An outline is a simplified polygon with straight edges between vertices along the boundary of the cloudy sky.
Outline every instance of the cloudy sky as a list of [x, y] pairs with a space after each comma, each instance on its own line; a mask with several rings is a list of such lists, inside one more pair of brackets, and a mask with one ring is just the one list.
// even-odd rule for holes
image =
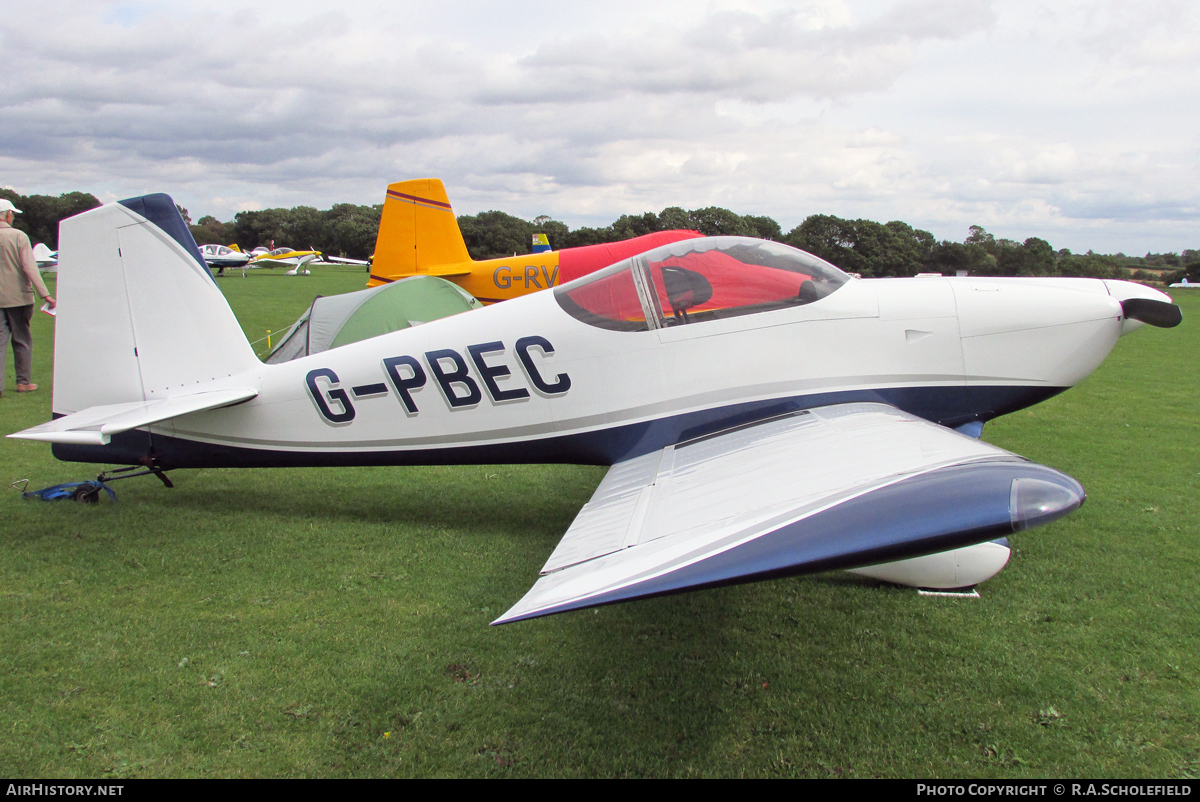
[[85, 190], [104, 200], [165, 191], [193, 213], [228, 220], [240, 209], [381, 202], [387, 182], [416, 177], [441, 177], [459, 214], [496, 208], [527, 218], [546, 213], [573, 226], [606, 224], [620, 214], [714, 205], [777, 218], [787, 231], [813, 212], [907, 222], [959, 242], [973, 223], [1008, 238], [1045, 237], [1055, 247], [1131, 254], [1200, 247], [1200, 4], [1173, 0], [828, 0], [777, 2], [769, 0], [537, 2], [312, 2], [39, 0], [4, 4], [0, 29], [0, 183], [24, 194]]

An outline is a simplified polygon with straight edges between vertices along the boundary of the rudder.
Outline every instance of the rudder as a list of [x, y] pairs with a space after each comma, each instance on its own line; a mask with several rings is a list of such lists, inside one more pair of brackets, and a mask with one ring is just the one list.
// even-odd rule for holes
[[369, 285], [374, 286], [408, 276], [438, 272], [436, 267], [469, 264], [471, 260], [442, 182], [438, 179], [415, 179], [389, 185], [384, 202]]
[[58, 276], [53, 411], [62, 416], [91, 407], [171, 397], [261, 364], [251, 348], [229, 306], [212, 277], [173, 201], [165, 194], [155, 194], [109, 204], [63, 221], [60, 226], [60, 263]]

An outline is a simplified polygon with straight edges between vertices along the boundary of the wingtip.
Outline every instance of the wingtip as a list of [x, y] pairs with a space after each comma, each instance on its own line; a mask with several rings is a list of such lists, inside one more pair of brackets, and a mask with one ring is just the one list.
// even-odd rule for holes
[[528, 595], [499, 617], [490, 623], [491, 626], [499, 626], [550, 614], [556, 611], [523, 608], [523, 604]]

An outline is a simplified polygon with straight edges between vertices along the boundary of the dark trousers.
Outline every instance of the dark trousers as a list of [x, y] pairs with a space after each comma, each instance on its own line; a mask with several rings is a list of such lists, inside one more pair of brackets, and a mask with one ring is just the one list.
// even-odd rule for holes
[[[14, 357], [16, 381], [18, 385], [31, 383], [32, 347], [31, 323], [33, 311], [33, 305], [0, 308], [0, 353], [5, 364], [7, 360], [8, 343], [11, 338]], [[6, 369], [0, 372], [0, 393], [4, 390]]]

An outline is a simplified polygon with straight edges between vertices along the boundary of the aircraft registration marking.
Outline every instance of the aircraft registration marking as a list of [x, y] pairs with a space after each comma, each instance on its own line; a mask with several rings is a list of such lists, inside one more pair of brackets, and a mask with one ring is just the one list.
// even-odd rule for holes
[[514, 282], [522, 284], [528, 289], [533, 288], [542, 289], [555, 286], [558, 275], [558, 265], [554, 265], [552, 272], [545, 264], [540, 267], [532, 265], [525, 265], [522, 272], [521, 268], [514, 269], [506, 265], [502, 265], [493, 271], [493, 282], [496, 287], [502, 289], [510, 288]]
[[465, 349], [466, 356], [456, 349], [448, 348], [425, 351], [421, 356], [403, 355], [383, 358], [381, 364], [387, 381], [355, 385], [345, 390], [337, 373], [332, 368], [317, 368], [306, 373], [305, 384], [318, 413], [327, 424], [336, 426], [350, 424], [356, 418], [356, 409], [350, 398], [359, 399], [389, 396], [389, 385], [407, 416], [414, 417], [420, 412], [413, 394], [427, 385], [431, 375], [450, 411], [477, 408], [486, 394], [492, 405], [525, 401], [531, 397], [531, 390], [544, 397], [562, 396], [571, 388], [571, 379], [566, 372], [549, 375], [538, 363], [556, 352], [547, 338], [533, 335], [517, 339], [513, 351], [528, 386], [520, 386], [511, 366], [503, 357], [507, 350], [502, 340], [469, 345]]
[[361, 398], [385, 394], [387, 393], [387, 385], [381, 382], [373, 384], [356, 386], [352, 388], [352, 393], [355, 398]]

